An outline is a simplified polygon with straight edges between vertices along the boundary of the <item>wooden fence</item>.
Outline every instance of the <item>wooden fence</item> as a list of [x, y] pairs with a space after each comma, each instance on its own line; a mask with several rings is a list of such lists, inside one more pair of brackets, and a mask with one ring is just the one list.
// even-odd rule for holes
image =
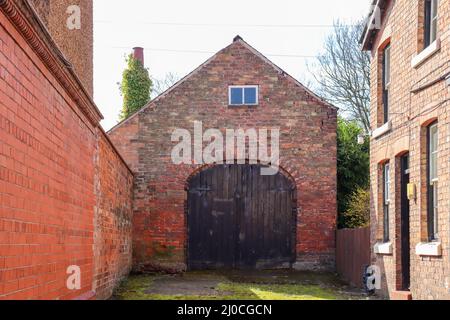
[[354, 286], [361, 287], [363, 286], [363, 274], [364, 268], [370, 264], [370, 228], [360, 228], [358, 229], [345, 229], [337, 231], [337, 243], [336, 258], [337, 270], [343, 279], [347, 281]]

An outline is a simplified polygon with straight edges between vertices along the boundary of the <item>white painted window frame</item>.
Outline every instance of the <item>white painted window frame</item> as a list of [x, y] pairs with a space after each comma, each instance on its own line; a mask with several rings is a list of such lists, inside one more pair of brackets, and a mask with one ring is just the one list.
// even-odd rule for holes
[[384, 182], [383, 180], [384, 186], [384, 198], [383, 200], [385, 205], [389, 205], [390, 203], [390, 163], [386, 163], [384, 166], [383, 171], [384, 169]]
[[[228, 91], [229, 95], [229, 103], [228, 101], [229, 106], [255, 106], [259, 105], [259, 85], [230, 85]], [[245, 89], [248, 88], [252, 88], [256, 89], [256, 102], [253, 104], [245, 103]], [[242, 89], [242, 104], [232, 104], [231, 97], [231, 93], [232, 89]]]
[[[432, 124], [429, 129], [430, 131], [429, 152], [430, 156], [429, 163], [430, 179], [431, 179], [430, 183], [433, 187], [433, 205], [434, 203], [433, 212], [433, 217], [435, 236], [439, 237], [438, 213], [439, 209], [438, 196], [438, 169], [439, 141], [439, 134], [438, 123]], [[436, 170], [436, 176], [431, 176], [431, 173]], [[436, 149], [433, 148], [434, 144], [436, 147]], [[435, 137], [436, 141], [432, 138]]]
[[431, 6], [430, 33], [430, 37], [431, 43], [435, 41], [436, 41], [437, 37], [438, 29], [438, 20], [439, 16], [438, 12], [439, 0], [431, 0]]
[[384, 72], [384, 80], [386, 89], [389, 90], [390, 85], [391, 81], [391, 48], [390, 44], [388, 44], [383, 53], [385, 57]]

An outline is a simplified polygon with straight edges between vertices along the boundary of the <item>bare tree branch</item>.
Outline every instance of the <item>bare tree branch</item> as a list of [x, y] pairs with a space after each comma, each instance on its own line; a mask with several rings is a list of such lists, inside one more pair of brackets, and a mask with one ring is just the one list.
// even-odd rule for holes
[[360, 35], [363, 29], [363, 22], [353, 25], [344, 24], [337, 21], [332, 33], [326, 39], [324, 45], [324, 53], [318, 57], [315, 64], [311, 66], [310, 71], [318, 84], [317, 88], [319, 95], [323, 96], [325, 99], [341, 108], [344, 117], [355, 120], [363, 127], [366, 132], [370, 132], [370, 111], [369, 107], [370, 99], [370, 55], [362, 51], [359, 44]]
[[156, 97], [174, 85], [180, 78], [179, 76], [173, 73], [169, 72], [168, 72], [163, 79], [157, 79], [152, 77], [153, 85], [152, 98]]

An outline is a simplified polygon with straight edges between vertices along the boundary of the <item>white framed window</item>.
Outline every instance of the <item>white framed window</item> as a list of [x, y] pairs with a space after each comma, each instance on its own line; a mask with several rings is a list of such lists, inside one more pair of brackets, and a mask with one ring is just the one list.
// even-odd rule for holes
[[388, 162], [384, 167], [384, 204], [387, 205], [389, 204], [390, 200], [390, 166]]
[[258, 105], [259, 101], [259, 86], [255, 85], [246, 85], [244, 86], [229, 86], [229, 105], [232, 106], [255, 105]]
[[389, 215], [390, 193], [390, 165], [391, 164], [387, 163], [383, 166], [383, 241], [386, 243], [390, 241], [389, 226], [389, 221], [390, 217]]
[[391, 64], [390, 60], [391, 56], [391, 48], [390, 43], [384, 50], [384, 84], [386, 88], [388, 88], [390, 84], [391, 80]]
[[425, 0], [425, 23], [424, 30], [425, 34], [424, 47], [427, 47], [437, 39], [438, 19], [438, 8], [439, 0]]
[[383, 114], [383, 118], [384, 124], [388, 122], [390, 117], [389, 116], [389, 87], [391, 80], [391, 47], [389, 43], [383, 51], [382, 66], [382, 92]]
[[427, 212], [428, 218], [428, 235], [429, 241], [434, 241], [438, 239], [438, 124], [439, 123], [435, 122], [428, 127], [428, 194], [428, 208]]
[[435, 124], [431, 125], [429, 129], [430, 133], [429, 149], [430, 159], [430, 183], [432, 184], [438, 181], [438, 171], [437, 173], [438, 168], [437, 164], [438, 160], [438, 126], [436, 122]]

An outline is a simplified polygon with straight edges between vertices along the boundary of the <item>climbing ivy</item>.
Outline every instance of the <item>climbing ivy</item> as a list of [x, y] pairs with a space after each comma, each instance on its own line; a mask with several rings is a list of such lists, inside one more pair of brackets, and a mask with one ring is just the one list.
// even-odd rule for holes
[[120, 120], [123, 120], [127, 118], [132, 114], [139, 110], [149, 102], [153, 84], [150, 78], [148, 69], [145, 68], [140, 61], [136, 59], [130, 54], [127, 58], [127, 68], [123, 71], [122, 80], [120, 87], [121, 94], [123, 98], [123, 104], [121, 112], [119, 116]]

